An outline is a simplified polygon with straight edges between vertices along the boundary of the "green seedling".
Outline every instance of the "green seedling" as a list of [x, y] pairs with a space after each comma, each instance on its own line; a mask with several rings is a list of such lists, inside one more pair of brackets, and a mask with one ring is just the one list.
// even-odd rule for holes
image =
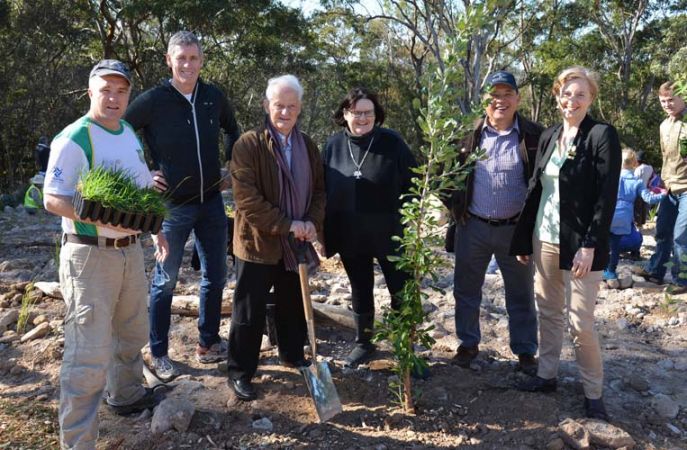
[[109, 169], [102, 166], [98, 166], [83, 175], [77, 187], [84, 199], [98, 202], [103, 206], [130, 213], [151, 213], [164, 216], [168, 212], [163, 195], [150, 187], [142, 188], [138, 187], [131, 172], [120, 169]]
[[33, 281], [26, 286], [22, 299], [19, 315], [17, 322], [17, 326], [16, 330], [18, 334], [23, 334], [26, 328], [30, 315], [31, 310], [36, 301], [35, 297], [31, 295], [31, 294], [34, 289]]

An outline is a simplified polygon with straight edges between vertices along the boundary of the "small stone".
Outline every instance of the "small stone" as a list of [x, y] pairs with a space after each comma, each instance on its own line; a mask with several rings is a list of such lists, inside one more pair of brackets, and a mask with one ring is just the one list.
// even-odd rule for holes
[[217, 366], [217, 368], [220, 372], [221, 373], [227, 373], [228, 371], [228, 365], [227, 361], [220, 361]]
[[628, 321], [624, 318], [621, 318], [616, 321], [616, 326], [618, 329], [619, 330], [623, 330], [627, 329], [628, 325]]
[[271, 421], [266, 417], [262, 417], [262, 418], [253, 421], [252, 424], [252, 428], [254, 429], [267, 431], [271, 432], [273, 428], [273, 425]]
[[663, 359], [665, 360], [662, 360], [657, 363], [658, 367], [659, 367], [664, 370], [669, 370], [674, 368], [674, 363], [672, 360], [668, 359]]
[[687, 371], [687, 360], [682, 360], [684, 361], [680, 361], [676, 362], [674, 366], [675, 370], [682, 371]]
[[591, 443], [603, 447], [615, 449], [622, 447], [630, 449], [634, 447], [635, 441], [628, 433], [621, 429], [604, 421], [588, 419], [581, 419], [579, 422], [589, 434]]
[[572, 419], [568, 418], [563, 421], [559, 424], [559, 433], [564, 442], [571, 447], [578, 450], [585, 450], [590, 448], [590, 436], [588, 431], [579, 423]]
[[0, 333], [4, 332], [7, 328], [18, 320], [19, 315], [19, 311], [15, 309], [12, 309], [7, 311], [0, 313]]
[[267, 335], [263, 335], [260, 350], [262, 352], [271, 350], [275, 347], [271, 344], [269, 337]]
[[37, 326], [33, 329], [26, 333], [21, 337], [20, 342], [26, 342], [32, 340], [41, 338], [47, 335], [50, 331], [50, 326], [48, 322], [43, 322]]
[[668, 321], [668, 325], [671, 326], [676, 326], [680, 324], [680, 320], [676, 317], [671, 317]]
[[175, 428], [178, 432], [185, 433], [188, 429], [195, 410], [194, 405], [188, 400], [181, 398], [167, 398], [160, 403], [155, 409], [151, 423], [151, 431], [155, 434], [160, 434]]
[[679, 406], [673, 399], [668, 396], [664, 394], [658, 394], [654, 396], [651, 402], [651, 405], [658, 415], [664, 418], [669, 419], [674, 419], [678, 415], [679, 411]]
[[681, 435], [682, 433], [680, 429], [673, 425], [669, 423], [667, 423], [666, 426], [671, 432], [677, 435]]
[[547, 443], [546, 448], [548, 450], [562, 450], [565, 448], [565, 444], [563, 440], [560, 438], [555, 438]]
[[41, 314], [40, 314], [33, 319], [32, 323], [36, 326], [37, 326], [43, 323], [48, 322], [48, 318], [45, 315]]
[[622, 276], [618, 278], [619, 286], [620, 289], [628, 289], [632, 287], [633, 285], [633, 280], [631, 276]]
[[63, 298], [60, 288], [59, 282], [34, 282], [34, 288], [40, 291], [44, 294], [50, 297], [59, 299]]
[[644, 392], [649, 390], [649, 385], [648, 381], [644, 378], [635, 374], [631, 374], [628, 380], [628, 383], [631, 388], [639, 392]]
[[369, 369], [373, 371], [389, 370], [394, 369], [395, 365], [394, 361], [386, 359], [381, 359], [377, 360], [373, 360], [369, 362]]
[[15, 365], [9, 370], [10, 375], [15, 376], [19, 375], [23, 373], [24, 369], [23, 367], [19, 365]]

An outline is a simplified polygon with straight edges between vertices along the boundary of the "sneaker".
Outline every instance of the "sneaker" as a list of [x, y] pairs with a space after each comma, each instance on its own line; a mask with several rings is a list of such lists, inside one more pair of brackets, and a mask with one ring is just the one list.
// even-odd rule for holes
[[632, 272], [636, 275], [642, 277], [645, 281], [660, 285], [664, 284], [663, 279], [656, 276], [647, 271], [641, 267], [633, 268]]
[[603, 271], [602, 278], [605, 281], [611, 280], [618, 279], [618, 277], [615, 271], [611, 271], [611, 270], [606, 269]]
[[160, 357], [152, 357], [152, 364], [150, 369], [157, 378], [164, 382], [170, 381], [177, 377], [179, 373], [168, 356], [167, 355]]
[[145, 388], [145, 393], [141, 398], [131, 404], [123, 405], [112, 405], [107, 403], [108, 406], [115, 414], [124, 416], [135, 413], [139, 413], [147, 409], [153, 409], [163, 399], [163, 395], [156, 392], [155, 388]]
[[671, 284], [664, 289], [665, 294], [672, 295], [679, 295], [687, 293], [687, 285], [683, 285]]
[[214, 363], [226, 360], [228, 357], [228, 346], [226, 341], [220, 340], [221, 341], [214, 344], [208, 348], [202, 346], [198, 343], [196, 350], [196, 358], [198, 362], [205, 364]]

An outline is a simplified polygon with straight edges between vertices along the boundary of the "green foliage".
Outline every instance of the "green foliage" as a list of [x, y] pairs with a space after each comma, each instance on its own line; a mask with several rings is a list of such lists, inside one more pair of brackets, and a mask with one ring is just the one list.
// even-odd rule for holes
[[17, 333], [21, 335], [24, 332], [29, 319], [31, 310], [36, 301], [36, 297], [31, 294], [34, 289], [33, 281], [25, 287], [24, 295], [23, 293], [16, 329]]
[[167, 211], [162, 194], [149, 187], [141, 188], [135, 183], [133, 175], [127, 170], [107, 168], [103, 166], [97, 166], [82, 176], [77, 187], [84, 198], [98, 202], [104, 206], [131, 213], [151, 213], [164, 216]]
[[459, 161], [459, 149], [457, 144], [471, 129], [475, 116], [462, 114], [458, 106], [457, 98], [460, 92], [458, 84], [460, 77], [458, 59], [466, 44], [467, 22], [457, 24], [461, 32], [445, 46], [444, 60], [447, 64], [443, 71], [436, 67], [428, 73], [424, 81], [426, 100], [426, 106], [422, 108], [418, 123], [425, 136], [425, 143], [421, 150], [424, 162], [416, 169], [412, 187], [401, 210], [404, 231], [402, 237], [395, 237], [402, 252], [400, 257], [389, 258], [397, 263], [398, 268], [408, 272], [412, 276], [399, 295], [402, 301], [399, 310], [385, 309], [382, 322], [378, 327], [377, 340], [387, 339], [391, 344], [397, 365], [395, 369], [400, 381], [389, 386], [406, 411], [414, 411], [410, 372], [422, 373], [427, 364], [415, 354], [415, 344], [431, 347], [433, 340], [429, 333], [433, 327], [425, 325], [426, 315], [421, 305], [428, 295], [422, 288], [424, 281], [430, 280], [430, 287], [438, 278], [437, 270], [443, 263], [443, 259], [435, 250], [441, 241], [436, 213], [441, 207], [435, 199], [448, 192], [463, 188], [465, 178], [475, 160], [481, 154], [474, 154], [465, 161]]

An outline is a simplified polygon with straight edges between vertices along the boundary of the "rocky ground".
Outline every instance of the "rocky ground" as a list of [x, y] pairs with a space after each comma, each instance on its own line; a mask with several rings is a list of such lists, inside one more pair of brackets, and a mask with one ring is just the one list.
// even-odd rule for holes
[[[328, 423], [318, 424], [303, 378], [297, 371], [280, 366], [274, 349], [265, 341], [257, 381], [259, 400], [250, 403], [236, 402], [227, 386], [223, 366], [198, 364], [193, 357], [197, 334], [195, 317], [173, 315], [170, 356], [179, 363], [183, 375], [169, 385], [166, 402], [152, 413], [119, 418], [104, 407], [100, 410], [100, 447], [104, 449], [250, 448], [281, 449], [421, 449], [446, 448], [508, 449], [621, 448], [662, 449], [687, 448], [687, 305], [684, 298], [665, 296], [659, 287], [636, 280], [632, 289], [600, 291], [596, 316], [605, 358], [605, 397], [612, 425], [583, 420], [581, 385], [568, 341], [564, 349], [557, 393], [553, 394], [531, 394], [515, 391], [512, 386], [527, 375], [518, 372], [509, 349], [501, 275], [487, 275], [482, 315], [483, 342], [481, 354], [469, 370], [451, 365], [456, 346], [450, 266], [443, 270], [439, 284], [447, 294], [432, 293], [426, 306], [437, 343], [430, 349], [420, 349], [430, 365], [431, 377], [414, 382], [419, 395], [417, 415], [405, 415], [395, 406], [387, 385], [392, 378], [390, 352], [381, 350], [379, 360], [357, 370], [343, 369], [341, 363], [354, 333], [344, 325], [350, 295], [347, 281], [339, 262], [330, 259], [312, 281], [314, 300], [339, 313], [337, 321], [318, 320], [318, 348], [331, 368], [344, 411]], [[58, 254], [59, 219], [41, 214], [29, 216], [22, 210], [7, 208], [0, 218], [0, 448], [58, 448], [56, 412], [59, 398], [59, 368], [64, 343], [62, 325], [64, 305], [53, 283], [57, 280], [55, 265]], [[185, 263], [178, 289], [179, 296], [197, 294], [197, 274]], [[379, 305], [389, 304], [389, 297], [379, 272], [374, 290]], [[649, 226], [643, 254], [645, 258], [653, 249]], [[234, 277], [225, 291], [225, 303], [230, 304]], [[152, 265], [152, 248], [146, 243], [148, 270]], [[228, 332], [229, 317], [222, 319], [222, 332]], [[621, 271], [629, 270], [630, 261], [623, 261]]]

